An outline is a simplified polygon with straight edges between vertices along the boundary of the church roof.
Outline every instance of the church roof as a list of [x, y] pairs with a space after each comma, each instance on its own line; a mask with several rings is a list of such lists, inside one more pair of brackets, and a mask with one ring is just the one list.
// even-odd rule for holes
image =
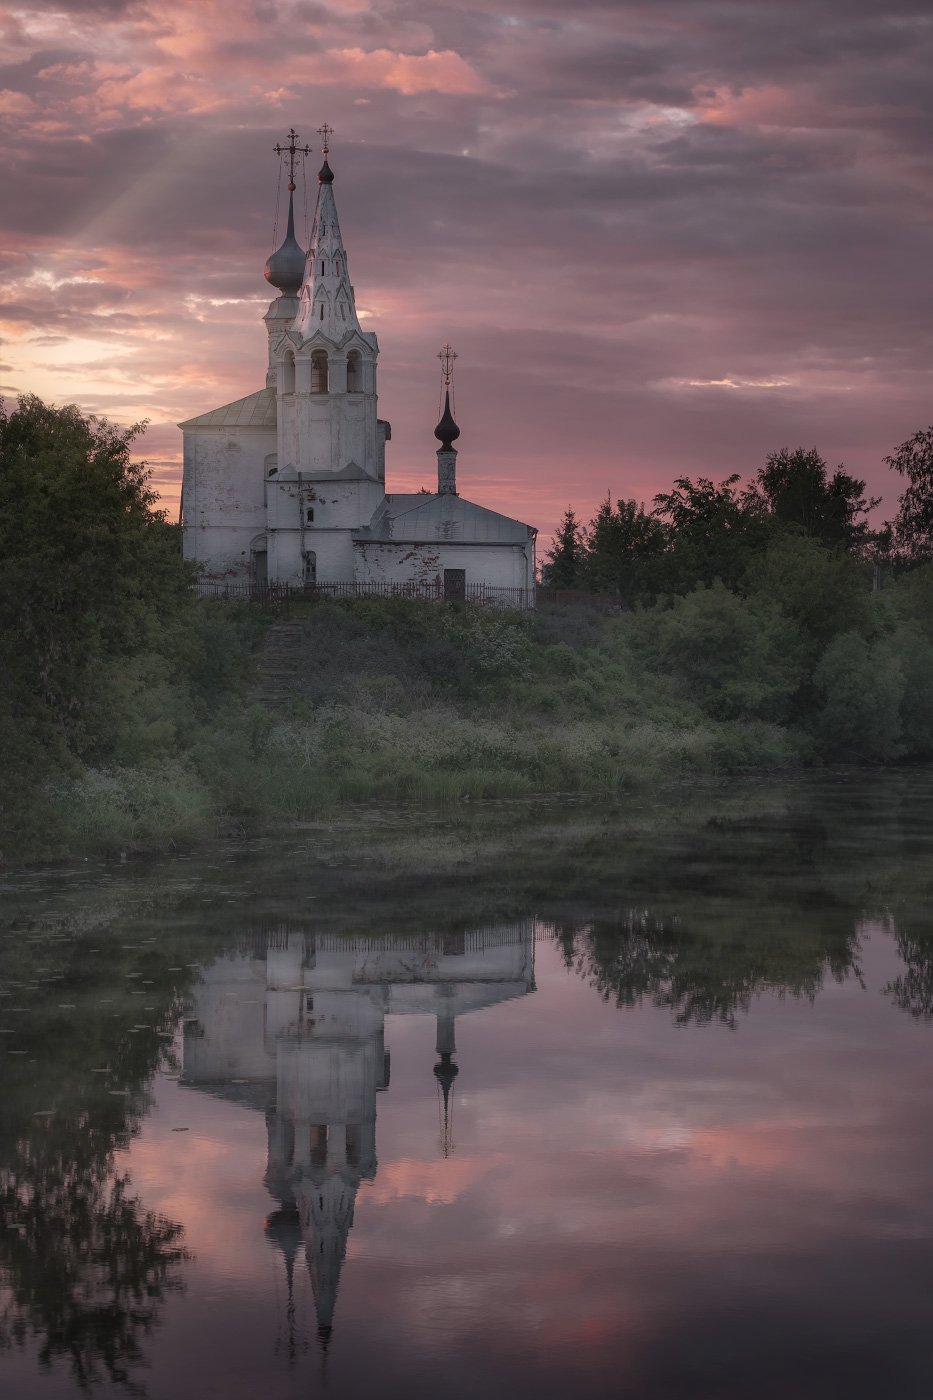
[[277, 423], [276, 388], [264, 388], [250, 395], [180, 423], [176, 426], [183, 429], [197, 426], [216, 427], [250, 427], [275, 428]]
[[507, 543], [526, 542], [535, 533], [532, 527], [454, 495], [428, 495], [420, 494], [394, 494], [386, 497], [387, 509], [375, 518], [370, 526], [353, 532], [353, 541], [364, 542], [368, 540], [413, 543], [437, 542], [466, 543]]

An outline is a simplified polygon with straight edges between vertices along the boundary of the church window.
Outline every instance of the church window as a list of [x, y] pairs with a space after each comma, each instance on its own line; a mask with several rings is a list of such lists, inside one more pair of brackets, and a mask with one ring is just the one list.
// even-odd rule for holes
[[341, 302], [340, 305], [341, 317], [343, 321], [346, 321], [346, 309], [345, 304]]
[[328, 364], [326, 352], [317, 350], [312, 356], [312, 370], [311, 393], [328, 393]]
[[322, 302], [319, 309], [319, 318], [322, 322], [324, 318], [324, 303]]
[[313, 1166], [326, 1166], [328, 1130], [326, 1125], [312, 1125], [311, 1130], [311, 1162]]
[[362, 392], [362, 370], [360, 353], [353, 351], [348, 355], [347, 366], [347, 393], [357, 393]]
[[314, 523], [314, 510], [312, 507], [308, 507], [306, 513], [306, 519], [307, 523]]

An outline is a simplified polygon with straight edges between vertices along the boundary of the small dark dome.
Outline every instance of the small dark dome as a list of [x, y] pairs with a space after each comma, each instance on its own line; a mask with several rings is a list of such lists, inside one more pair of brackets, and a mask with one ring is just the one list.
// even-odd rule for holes
[[449, 390], [445, 398], [445, 407], [443, 416], [435, 429], [434, 435], [441, 443], [443, 450], [450, 450], [454, 441], [460, 437], [460, 430], [451, 413]]
[[319, 182], [323, 184], [330, 184], [334, 181], [334, 176], [325, 157], [324, 163], [318, 175]]
[[268, 282], [286, 295], [295, 295], [300, 291], [304, 277], [306, 256], [295, 238], [292, 195], [290, 194], [287, 232], [283, 244], [270, 256], [265, 265], [264, 274]]

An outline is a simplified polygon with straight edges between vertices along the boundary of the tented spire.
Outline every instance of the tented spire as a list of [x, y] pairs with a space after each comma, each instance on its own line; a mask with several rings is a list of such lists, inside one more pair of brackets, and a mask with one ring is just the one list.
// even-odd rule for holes
[[342, 241], [333, 190], [334, 175], [327, 162], [329, 128], [321, 128], [325, 138], [324, 148], [325, 162], [318, 176], [319, 189], [301, 297], [301, 304], [294, 328], [306, 338], [319, 330], [333, 342], [338, 344], [353, 330], [362, 333], [356, 312], [353, 289], [350, 283], [345, 250]]

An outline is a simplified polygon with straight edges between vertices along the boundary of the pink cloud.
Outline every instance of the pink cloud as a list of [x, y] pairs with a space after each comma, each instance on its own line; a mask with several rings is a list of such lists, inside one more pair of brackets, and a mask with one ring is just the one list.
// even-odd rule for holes
[[405, 54], [383, 49], [368, 52], [358, 48], [329, 50], [312, 68], [316, 81], [333, 83], [352, 82], [371, 87], [394, 89], [406, 96], [433, 91], [451, 95], [476, 94], [485, 90], [485, 84], [458, 54], [450, 50], [439, 52], [430, 49], [426, 55]]

